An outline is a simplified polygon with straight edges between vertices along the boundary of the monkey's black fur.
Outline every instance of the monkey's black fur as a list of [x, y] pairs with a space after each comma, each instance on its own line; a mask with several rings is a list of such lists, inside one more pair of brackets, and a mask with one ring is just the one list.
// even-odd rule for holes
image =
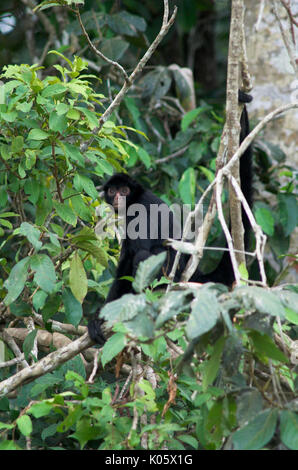
[[[105, 199], [108, 203], [112, 203], [111, 198], [108, 194], [109, 188], [114, 187], [118, 188], [125, 186], [129, 188], [130, 192], [126, 199], [126, 209], [136, 203], [143, 205], [147, 210], [147, 237], [133, 239], [126, 237], [123, 241], [115, 279], [111, 287], [106, 300], [107, 303], [117, 299], [123, 295], [133, 291], [131, 281], [119, 279], [124, 276], [135, 276], [138, 264], [152, 255], [167, 251], [167, 258], [162, 271], [166, 274], [170, 272], [176, 253], [174, 249], [165, 245], [166, 238], [173, 238], [173, 216], [168, 206], [159, 198], [127, 175], [122, 173], [118, 173], [111, 177], [104, 186]], [[220, 263], [214, 271], [208, 274], [204, 274], [198, 269], [189, 281], [202, 283], [209, 282], [219, 282], [229, 286], [234, 282], [234, 275], [229, 252], [225, 251]], [[250, 146], [240, 158], [240, 172], [241, 186], [244, 196], [251, 207], [252, 201], [252, 154]], [[152, 232], [149, 233], [151, 209], [151, 205], [156, 205], [164, 211], [163, 216], [167, 215], [170, 219], [170, 232], [168, 236], [163, 238], [161, 231], [161, 214], [156, 228], [155, 237], [152, 237]], [[97, 318], [89, 321], [88, 329], [91, 339], [100, 344], [104, 344], [104, 337], [101, 330], [102, 320]], [[240, 143], [249, 133], [249, 122], [245, 106], [241, 116], [241, 126]], [[246, 215], [243, 210], [243, 222], [245, 233], [245, 245], [247, 247], [249, 231], [249, 223]], [[179, 276], [185, 267], [188, 257], [182, 254], [177, 276], [175, 280], [179, 280]], [[252, 98], [243, 92], [239, 92], [239, 102], [248, 103]], [[126, 219], [126, 227], [137, 215], [128, 215]]]

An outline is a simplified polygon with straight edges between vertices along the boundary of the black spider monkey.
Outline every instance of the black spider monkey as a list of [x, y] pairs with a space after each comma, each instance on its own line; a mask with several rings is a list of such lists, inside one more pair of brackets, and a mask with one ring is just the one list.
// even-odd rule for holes
[[[111, 177], [104, 185], [104, 196], [107, 203], [111, 204], [117, 212], [121, 209], [121, 204], [125, 199], [126, 223], [125, 221], [126, 235], [123, 241], [115, 279], [107, 296], [106, 303], [113, 301], [128, 293], [133, 292], [132, 284], [129, 280], [119, 279], [124, 276], [135, 276], [138, 264], [152, 255], [167, 251], [167, 258], [161, 272], [165, 274], [170, 272], [176, 253], [174, 249], [165, 245], [166, 238], [175, 238], [173, 215], [169, 208], [162, 200], [124, 173], [118, 173]], [[220, 263], [214, 271], [208, 274], [203, 274], [198, 268], [189, 281], [202, 283], [211, 282], [219, 282], [229, 286], [234, 282], [234, 275], [229, 252], [225, 251]], [[250, 146], [240, 158], [240, 171], [241, 187], [244, 195], [250, 206], [252, 202], [252, 154]], [[102, 345], [105, 340], [101, 328], [102, 320], [97, 318], [88, 322], [88, 329], [91, 339]], [[249, 122], [245, 105], [241, 117], [241, 123], [240, 144], [249, 133]], [[137, 220], [134, 210], [134, 204], [139, 204], [146, 209], [144, 219]], [[243, 210], [243, 222], [245, 233], [245, 246], [248, 246], [249, 224], [246, 214]], [[188, 259], [188, 255], [182, 255], [179, 267], [175, 280], [178, 281]], [[251, 102], [252, 97], [243, 92], [239, 91], [239, 101], [243, 103]], [[150, 225], [150, 221], [153, 214], [153, 207], [158, 209], [158, 219], [155, 225]], [[162, 234], [162, 224], [164, 219], [168, 220], [169, 233]], [[128, 229], [132, 223], [134, 230], [137, 226], [139, 231], [136, 237]]]

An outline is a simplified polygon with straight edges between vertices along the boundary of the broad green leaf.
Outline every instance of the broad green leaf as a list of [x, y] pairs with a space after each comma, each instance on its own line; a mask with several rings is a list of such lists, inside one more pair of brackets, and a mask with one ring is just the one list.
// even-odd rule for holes
[[44, 291], [48, 293], [52, 293], [55, 287], [56, 279], [55, 269], [52, 261], [47, 255], [43, 254], [37, 254], [31, 257], [30, 264], [32, 271], [35, 271], [34, 280], [40, 288]]
[[212, 384], [216, 377], [217, 376], [221, 360], [223, 350], [225, 343], [225, 339], [222, 335], [222, 337], [218, 339], [214, 346], [213, 351], [209, 360], [204, 362], [203, 369], [203, 378], [202, 382], [203, 390], [207, 390], [208, 386]]
[[108, 24], [112, 30], [121, 35], [134, 36], [138, 35], [136, 29], [144, 32], [146, 28], [146, 23], [144, 19], [139, 16], [134, 15], [124, 11], [119, 12], [111, 15], [107, 15], [107, 20]]
[[281, 300], [278, 295], [274, 292], [257, 286], [242, 286], [235, 289], [232, 294], [232, 297], [242, 301], [244, 308], [249, 309], [254, 309], [261, 313], [268, 314], [274, 316], [278, 316], [283, 319], [285, 316], [285, 311], [284, 306]]
[[263, 399], [261, 394], [258, 390], [250, 389], [252, 390], [247, 390], [240, 393], [237, 398], [237, 421], [240, 426], [243, 425], [261, 412], [263, 408]]
[[3, 429], [12, 429], [16, 426], [14, 424], [4, 423], [5, 422], [0, 422], [0, 430]]
[[23, 136], [16, 136], [18, 137], [13, 137], [11, 143], [11, 150], [13, 153], [17, 153], [23, 150], [24, 144], [24, 140]]
[[147, 311], [144, 311], [137, 314], [132, 320], [126, 321], [124, 323], [126, 328], [132, 332], [134, 336], [139, 337], [145, 337], [150, 338], [154, 336], [154, 323], [150, 316], [145, 312]]
[[64, 103], [59, 103], [56, 107], [56, 111], [58, 115], [63, 115], [65, 114], [71, 109], [70, 106]]
[[67, 128], [68, 123], [67, 118], [63, 115], [59, 115], [56, 111], [52, 111], [50, 114], [49, 121], [49, 126], [51, 130], [56, 132], [63, 133]]
[[52, 410], [54, 407], [54, 405], [49, 403], [44, 402], [41, 402], [33, 404], [30, 408], [29, 408], [27, 412], [31, 414], [36, 418], [38, 418], [49, 415]]
[[35, 338], [36, 338], [37, 332], [39, 330], [35, 329], [32, 331], [30, 331], [26, 337], [23, 344], [23, 351], [25, 355], [25, 359], [28, 360], [33, 347]]
[[249, 337], [252, 339], [255, 350], [256, 348], [256, 353], [264, 360], [270, 358], [285, 363], [289, 363], [288, 359], [281, 350], [277, 348], [277, 347], [271, 338], [267, 334], [262, 334], [257, 331], [253, 330], [249, 332]]
[[88, 124], [90, 129], [92, 130], [97, 127], [98, 127], [98, 118], [95, 112], [83, 107], [75, 107], [84, 114], [86, 121]]
[[41, 290], [38, 290], [34, 295], [32, 301], [34, 309], [37, 310], [42, 309], [44, 306], [48, 295], [47, 294], [47, 293]]
[[71, 237], [72, 244], [73, 243], [79, 243], [83, 241], [97, 241], [97, 237], [94, 231], [94, 230], [89, 227], [85, 226], [77, 233]]
[[140, 159], [143, 163], [145, 165], [146, 169], [149, 169], [151, 166], [151, 158], [149, 154], [143, 148], [139, 147], [138, 148], [137, 153]]
[[33, 428], [31, 418], [27, 415], [25, 414], [21, 416], [16, 420], [16, 422], [19, 429], [19, 430], [23, 436], [29, 436], [32, 432]]
[[93, 208], [88, 206], [85, 202], [83, 197], [80, 195], [75, 195], [70, 198], [70, 205], [73, 209], [77, 216], [81, 219], [87, 222], [91, 222], [94, 214]]
[[188, 434], [179, 434], [179, 440], [184, 442], [186, 443], [195, 449], [199, 449], [198, 448], [199, 443], [197, 439], [192, 436]]
[[18, 230], [20, 234], [24, 235], [37, 251], [42, 247], [42, 243], [39, 239], [41, 235], [40, 231], [31, 224], [27, 222], [23, 222]]
[[102, 353], [101, 360], [103, 367], [122, 351], [125, 347], [127, 343], [127, 341], [126, 336], [122, 333], [116, 333], [110, 337], [104, 345], [103, 348]]
[[[129, 44], [125, 41], [119, 38], [111, 38], [107, 39], [104, 39], [101, 43], [101, 52], [110, 59], [116, 61], [117, 61], [121, 58], [128, 48]], [[104, 60], [99, 58], [98, 60], [98, 64], [106, 66], [108, 64]]]
[[13, 122], [17, 119], [17, 115], [18, 115], [16, 111], [11, 111], [13, 112], [6, 112], [8, 113], [2, 112], [0, 114], [0, 118], [7, 122]]
[[67, 202], [63, 203], [58, 202], [54, 200], [53, 204], [55, 208], [57, 213], [62, 220], [71, 225], [75, 227], [77, 223], [77, 217], [74, 213], [72, 209]]
[[44, 307], [42, 307], [42, 317], [44, 322], [47, 323], [47, 322], [52, 316], [58, 312], [60, 306], [61, 300], [61, 299], [60, 295], [54, 294], [52, 294], [52, 295], [48, 297]]
[[279, 214], [280, 222], [282, 225], [286, 236], [290, 235], [295, 228], [298, 224], [298, 209], [297, 196], [294, 194], [280, 193], [278, 194]]
[[185, 131], [189, 126], [196, 118], [196, 117], [207, 109], [209, 109], [209, 107], [200, 107], [191, 110], [184, 115], [181, 121], [181, 127], [182, 131]]
[[78, 301], [82, 303], [87, 293], [88, 288], [87, 285], [87, 278], [85, 270], [79, 254], [76, 251], [70, 262], [69, 282], [70, 288], [73, 294]]
[[13, 267], [9, 275], [8, 279], [4, 282], [4, 286], [8, 291], [8, 292], [4, 300], [5, 305], [8, 305], [18, 298], [22, 291], [25, 285], [27, 278], [27, 272], [30, 259], [29, 257], [25, 257], [15, 265]]
[[126, 294], [119, 299], [114, 301], [110, 302], [103, 307], [100, 313], [100, 317], [106, 319], [108, 327], [112, 326], [116, 322], [123, 322], [128, 321], [132, 319], [146, 308], [146, 298], [145, 294], [136, 295], [130, 294]]
[[58, 95], [65, 92], [66, 90], [66, 86], [61, 83], [55, 83], [57, 84], [50, 85], [45, 88], [42, 92], [41, 95], [44, 97], [49, 97]]
[[267, 409], [259, 414], [254, 418], [247, 424], [233, 434], [232, 439], [234, 444], [235, 450], [255, 450], [262, 449], [272, 438], [276, 428], [278, 413], [278, 409]]
[[65, 288], [62, 293], [62, 298], [65, 310], [66, 321], [76, 327], [78, 326], [82, 318], [83, 314], [82, 306], [80, 302], [76, 299], [71, 291], [67, 288]]
[[89, 241], [82, 241], [80, 242], [74, 243], [77, 247], [89, 253], [97, 259], [97, 260], [102, 266], [107, 267], [108, 265], [108, 261], [107, 256], [105, 251], [94, 243]]
[[256, 219], [257, 223], [261, 226], [262, 230], [269, 236], [273, 236], [274, 232], [274, 218], [272, 214], [268, 209], [262, 207], [256, 209], [255, 214]]
[[27, 139], [30, 140], [36, 140], [38, 141], [47, 139], [49, 136], [50, 135], [46, 132], [40, 129], [31, 129], [31, 130], [28, 135]]
[[280, 418], [280, 434], [282, 442], [291, 450], [298, 450], [298, 413], [293, 412], [288, 410], [282, 410]]
[[174, 316], [179, 314], [182, 310], [187, 308], [188, 304], [187, 298], [190, 292], [187, 291], [173, 291], [164, 295], [160, 302], [159, 312], [160, 312], [156, 320], [156, 328], [160, 328], [163, 324]]
[[166, 252], [159, 253], [161, 254], [151, 256], [147, 259], [139, 263], [135, 278], [133, 285], [134, 290], [139, 293], [141, 292], [152, 283], [155, 278], [160, 271], [166, 259]]
[[76, 174], [74, 178], [74, 187], [79, 191], [86, 193], [94, 199], [98, 199], [98, 193], [92, 180], [86, 176], [84, 175]]
[[30, 149], [28, 149], [25, 151], [26, 159], [25, 164], [26, 170], [30, 170], [31, 169], [35, 166], [36, 160], [36, 153]]
[[80, 112], [72, 108], [67, 112], [67, 118], [74, 120], [79, 120], [80, 118]]
[[220, 315], [220, 306], [217, 300], [216, 296], [213, 292], [207, 291], [209, 292], [199, 292], [197, 297], [192, 303], [192, 310], [186, 326], [186, 333], [189, 339], [193, 339], [200, 336], [209, 331], [214, 327], [218, 320]]
[[19, 298], [20, 299], [18, 299], [10, 304], [10, 310], [13, 315], [17, 317], [23, 317], [32, 315], [32, 308], [29, 303], [24, 302], [24, 301]]
[[195, 173], [193, 168], [188, 168], [183, 174], [180, 180], [179, 185], [179, 193], [182, 200], [184, 204], [193, 204], [194, 202], [195, 188]]

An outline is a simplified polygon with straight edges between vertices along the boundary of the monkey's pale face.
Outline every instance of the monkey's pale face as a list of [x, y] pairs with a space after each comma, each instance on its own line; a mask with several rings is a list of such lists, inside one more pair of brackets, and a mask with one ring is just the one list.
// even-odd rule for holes
[[130, 195], [131, 191], [129, 187], [130, 186], [119, 186], [121, 187], [116, 186], [112, 186], [108, 188], [107, 193], [107, 198], [109, 203], [112, 204], [113, 208], [117, 211], [121, 205], [125, 203], [125, 198]]

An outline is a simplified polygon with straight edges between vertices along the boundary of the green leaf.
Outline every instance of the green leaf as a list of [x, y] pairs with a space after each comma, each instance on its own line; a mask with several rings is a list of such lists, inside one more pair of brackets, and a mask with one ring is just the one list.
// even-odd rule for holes
[[88, 194], [88, 195], [94, 199], [98, 199], [98, 193], [92, 180], [86, 176], [84, 175], [76, 174], [74, 178], [74, 187], [79, 191], [81, 191]]
[[102, 352], [101, 360], [103, 367], [122, 351], [125, 347], [127, 343], [127, 341], [126, 336], [122, 333], [116, 333], [110, 337], [104, 345]]
[[274, 292], [257, 286], [242, 286], [234, 289], [232, 296], [238, 300], [240, 299], [245, 309], [254, 309], [261, 313], [268, 314], [274, 316], [278, 316], [283, 320], [285, 316], [285, 311], [284, 306], [278, 295]]
[[41, 309], [44, 307], [47, 297], [47, 293], [41, 290], [38, 290], [34, 295], [32, 301], [34, 309], [37, 310]]
[[290, 235], [295, 228], [298, 224], [298, 209], [297, 196], [293, 194], [279, 193], [277, 197], [278, 197], [279, 211], [279, 217], [281, 225], [283, 226], [284, 232], [286, 236]]
[[8, 113], [2, 112], [1, 111], [0, 116], [4, 121], [8, 122], [12, 122], [11, 123], [15, 121], [16, 120], [18, 115], [16, 111], [11, 111], [13, 112], [6, 112]]
[[184, 435], [179, 435], [179, 440], [180, 440], [186, 443], [195, 449], [199, 449], [198, 448], [199, 443], [197, 439], [192, 436], [187, 434], [182, 434]]
[[267, 235], [272, 236], [273, 236], [274, 232], [274, 218], [272, 214], [268, 209], [261, 207], [262, 208], [257, 208], [255, 212], [255, 217], [258, 224]]
[[144, 32], [146, 28], [146, 23], [144, 19], [138, 16], [129, 13], [124, 11], [119, 12], [111, 15], [107, 15], [107, 22], [111, 29], [121, 35], [134, 36], [138, 35], [136, 29], [140, 30], [140, 31]]
[[282, 442], [291, 450], [298, 450], [298, 414], [288, 410], [282, 410], [280, 418], [280, 434]]
[[83, 314], [82, 306], [80, 302], [76, 299], [71, 291], [67, 288], [65, 288], [62, 293], [62, 298], [65, 309], [65, 313], [67, 322], [75, 326], [76, 327], [78, 326], [82, 318]]
[[89, 253], [97, 259], [97, 260], [102, 266], [107, 267], [108, 265], [108, 261], [107, 256], [104, 250], [98, 246], [96, 244], [89, 241], [81, 241], [81, 242], [74, 243], [77, 247]]
[[50, 97], [58, 95], [65, 92], [66, 90], [66, 86], [60, 83], [55, 83], [57, 84], [50, 85], [45, 88], [42, 92], [41, 95], [44, 97]]
[[266, 334], [262, 334], [257, 331], [253, 330], [249, 332], [249, 336], [252, 340], [257, 353], [265, 361], [267, 357], [284, 363], [288, 363], [289, 361], [288, 359], [281, 350], [277, 348], [272, 339]]
[[37, 251], [42, 247], [42, 243], [39, 239], [41, 235], [40, 231], [31, 224], [27, 222], [23, 222], [18, 230], [20, 234], [24, 235]]
[[145, 312], [147, 311], [144, 311], [137, 314], [132, 320], [126, 321], [124, 323], [125, 327], [132, 332], [133, 335], [138, 338], [141, 337], [145, 337], [150, 338], [154, 337], [154, 323], [150, 316]]
[[135, 295], [131, 294], [127, 294], [118, 299], [114, 301], [110, 302], [103, 307], [100, 313], [100, 317], [106, 319], [108, 327], [112, 326], [116, 322], [123, 322], [128, 321], [132, 319], [146, 308], [146, 298], [145, 294]]
[[80, 164], [83, 167], [85, 164], [85, 160], [83, 156], [78, 147], [69, 143], [63, 142], [63, 146], [61, 143], [61, 145], [66, 154], [69, 159], [75, 162]]
[[98, 118], [95, 112], [89, 110], [89, 109], [82, 107], [75, 107], [84, 114], [86, 121], [88, 124], [90, 129], [92, 130], [97, 127], [99, 123]]
[[40, 129], [31, 129], [31, 130], [28, 135], [27, 139], [32, 140], [36, 140], [38, 141], [47, 139], [49, 136], [50, 135], [46, 132]]
[[64, 221], [69, 224], [75, 227], [77, 223], [77, 217], [74, 213], [72, 209], [67, 202], [63, 203], [58, 202], [53, 200], [53, 204], [59, 217]]
[[243, 425], [261, 412], [263, 408], [263, 399], [261, 393], [257, 390], [252, 389], [244, 391], [238, 395], [237, 400], [237, 421], [239, 425]]
[[35, 329], [32, 331], [30, 331], [26, 337], [23, 344], [23, 351], [25, 355], [25, 359], [28, 360], [29, 358], [29, 356], [33, 348], [35, 337], [36, 339], [37, 331], [39, 330]]
[[225, 337], [222, 337], [217, 340], [214, 346], [213, 351], [209, 360], [204, 362], [203, 369], [203, 378], [202, 383], [203, 389], [205, 392], [210, 384], [212, 384], [216, 377], [217, 376], [221, 360], [223, 350], [225, 343]]
[[278, 415], [278, 409], [267, 409], [261, 413], [253, 419], [245, 426], [240, 429], [233, 434], [232, 439], [234, 444], [235, 450], [256, 450], [261, 449], [270, 441], [274, 434], [276, 427]]
[[21, 416], [16, 420], [16, 422], [20, 432], [25, 436], [29, 436], [32, 433], [33, 429], [31, 418], [27, 415], [26, 414]]
[[[128, 48], [129, 44], [125, 41], [119, 38], [108, 38], [110, 39], [105, 39], [101, 42], [100, 49], [103, 54], [108, 57], [112, 60], [117, 61], [121, 58]], [[108, 64], [102, 59], [98, 58], [98, 63], [101, 65], [105, 66]]]
[[54, 405], [49, 403], [44, 402], [41, 402], [33, 404], [30, 408], [29, 408], [27, 412], [31, 414], [36, 418], [38, 418], [49, 415], [52, 410], [54, 407]]
[[196, 118], [197, 116], [208, 109], [209, 109], [209, 106], [204, 106], [206, 107], [202, 107], [196, 108], [191, 110], [185, 114], [184, 115], [181, 121], [181, 127], [182, 131], [185, 131], [189, 126]]
[[141, 292], [152, 283], [156, 276], [160, 271], [162, 266], [166, 259], [166, 252], [163, 252], [157, 255], [153, 255], [144, 261], [140, 262], [138, 267], [133, 285], [134, 290], [139, 293]]
[[19, 299], [10, 304], [10, 310], [13, 315], [19, 317], [23, 317], [32, 315], [32, 308], [29, 304], [25, 302], [20, 299]]
[[35, 271], [34, 280], [40, 288], [44, 291], [48, 293], [52, 293], [55, 287], [56, 279], [55, 269], [52, 261], [47, 255], [43, 254], [37, 254], [32, 256], [30, 262], [31, 270]]
[[174, 316], [179, 314], [183, 310], [187, 308], [188, 305], [187, 298], [190, 292], [186, 291], [181, 291], [173, 292], [175, 291], [167, 293], [163, 296], [160, 303], [159, 312], [160, 312], [156, 320], [156, 328], [160, 328], [163, 324]]
[[23, 136], [16, 136], [18, 137], [13, 137], [11, 143], [11, 150], [13, 153], [17, 153], [22, 151], [24, 146], [24, 140]]
[[179, 185], [179, 194], [184, 204], [193, 204], [194, 202], [195, 188], [195, 173], [193, 168], [187, 168], [189, 169], [185, 170], [180, 180]]
[[20, 261], [15, 265], [13, 267], [9, 275], [8, 279], [4, 282], [4, 286], [8, 291], [8, 292], [4, 300], [5, 305], [8, 305], [18, 298], [22, 291], [25, 285], [27, 278], [27, 272], [30, 259], [29, 257], [26, 257]]
[[70, 262], [69, 282], [71, 291], [77, 300], [82, 303], [87, 293], [88, 288], [87, 283], [87, 278], [85, 270], [79, 254], [76, 251]]
[[49, 119], [49, 126], [51, 130], [56, 132], [63, 133], [67, 128], [68, 122], [67, 118], [63, 115], [59, 115], [56, 111], [52, 111], [50, 114]]
[[220, 315], [220, 307], [215, 294], [209, 291], [207, 292], [199, 292], [197, 297], [192, 303], [192, 310], [186, 326], [186, 333], [189, 339], [193, 339], [200, 336], [209, 331], [214, 327], [218, 320]]
[[143, 163], [145, 165], [146, 169], [149, 169], [151, 166], [151, 158], [149, 154], [143, 148], [139, 147], [138, 148], [137, 153], [140, 159]]
[[46, 323], [52, 316], [58, 312], [60, 306], [61, 300], [61, 299], [60, 295], [54, 294], [52, 294], [47, 300], [44, 307], [42, 309], [42, 317], [44, 322]]

